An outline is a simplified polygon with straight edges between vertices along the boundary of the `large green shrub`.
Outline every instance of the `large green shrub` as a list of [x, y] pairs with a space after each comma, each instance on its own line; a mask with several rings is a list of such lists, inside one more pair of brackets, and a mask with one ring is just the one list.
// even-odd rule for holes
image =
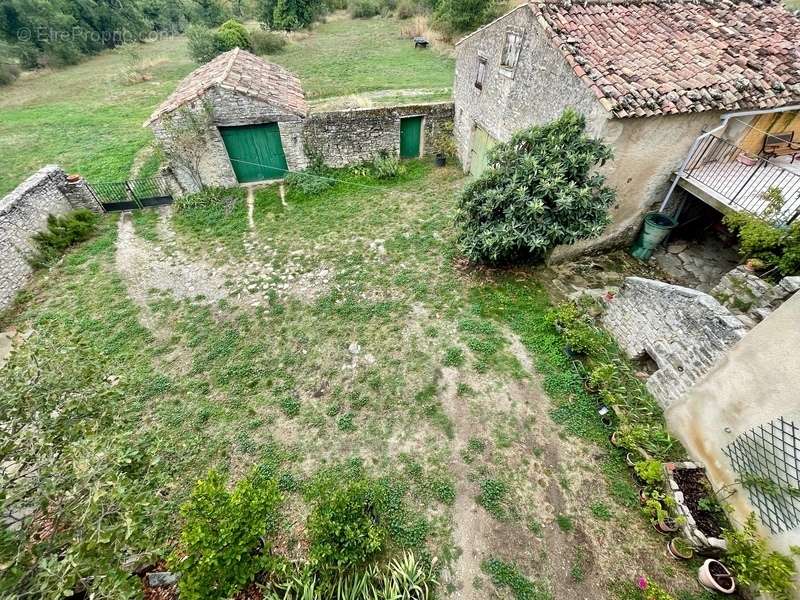
[[251, 43], [248, 31], [241, 23], [232, 18], [221, 25], [216, 34], [219, 46], [223, 52], [231, 50], [238, 47], [247, 50], [251, 50]]
[[[727, 530], [724, 535], [728, 547], [723, 561], [728, 566], [740, 585], [754, 587], [759, 593], [765, 593], [776, 600], [789, 600], [793, 598], [795, 567], [794, 560], [790, 557], [768, 549], [766, 541], [758, 535], [755, 514], [751, 513], [743, 527], [739, 531]], [[800, 549], [792, 547], [793, 554], [800, 554]]]
[[738, 237], [740, 246], [739, 251], [742, 258], [755, 258], [763, 261], [767, 269], [775, 268], [781, 275], [788, 276], [800, 273], [800, 220], [788, 226], [779, 226], [771, 223], [766, 220], [744, 213], [734, 213], [725, 217], [724, 222]]
[[31, 264], [38, 268], [47, 267], [57, 262], [67, 249], [75, 244], [90, 238], [95, 232], [99, 219], [98, 215], [86, 209], [79, 209], [60, 216], [49, 215], [47, 221], [47, 229], [34, 235], [32, 239], [35, 247], [35, 253], [31, 260]]
[[586, 136], [584, 117], [569, 109], [556, 120], [543, 126], [534, 126], [515, 134], [509, 142], [499, 144], [490, 151], [488, 168], [477, 180], [467, 185], [460, 198], [457, 219], [462, 228], [459, 239], [460, 249], [473, 262], [504, 263], [527, 258], [542, 260], [554, 246], [598, 236], [609, 221], [608, 209], [615, 195], [613, 190], [604, 186], [604, 177], [594, 171], [596, 166], [604, 164], [612, 155], [610, 148], [600, 141]]
[[263, 25], [269, 28], [291, 31], [307, 27], [321, 16], [326, 10], [325, 5], [322, 0], [265, 0], [260, 6], [259, 19]]
[[180, 541], [180, 547], [170, 559], [170, 567], [181, 572], [179, 586], [181, 598], [188, 600], [211, 600], [231, 597], [270, 565], [269, 551], [272, 543], [271, 538], [276, 531], [280, 516], [282, 497], [274, 480], [261, 477], [255, 472], [238, 483], [231, 492], [226, 490], [224, 478], [213, 470], [206, 479], [198, 482], [189, 501], [181, 507], [181, 514], [185, 522]]
[[343, 570], [364, 565], [382, 550], [387, 534], [378, 517], [378, 499], [375, 487], [363, 479], [347, 484], [319, 499], [308, 519], [307, 528], [310, 540], [309, 558], [314, 566], [322, 570]]
[[449, 37], [464, 33], [471, 32], [499, 15], [500, 9], [500, 3], [484, 0], [441, 0], [435, 8], [433, 23], [436, 28]]

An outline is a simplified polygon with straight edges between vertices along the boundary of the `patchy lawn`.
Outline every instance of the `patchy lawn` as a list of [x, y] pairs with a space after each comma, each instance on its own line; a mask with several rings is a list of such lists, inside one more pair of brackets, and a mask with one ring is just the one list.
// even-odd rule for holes
[[[29, 73], [12, 85], [0, 89], [0, 196], [10, 191], [26, 177], [46, 164], [57, 163], [69, 171], [79, 172], [91, 181], [115, 181], [127, 178], [135, 162], [137, 172], [146, 174], [156, 170], [158, 165], [144, 149], [153, 142], [150, 131], [141, 127], [154, 108], [172, 92], [180, 80], [197, 66], [189, 59], [184, 36], [135, 46], [150, 79], [134, 84], [126, 82], [125, 71], [132, 63], [126, 50], [110, 51], [63, 70]], [[310, 100], [316, 101], [368, 92], [367, 101], [378, 104], [445, 100], [451, 95], [454, 61], [438, 50], [414, 50], [412, 42], [399, 36], [400, 22], [390, 19], [352, 20], [337, 14], [328, 23], [320, 24], [310, 33], [297, 34], [282, 53], [266, 58], [289, 67], [300, 76]]]
[[[535, 270], [492, 272], [463, 270], [454, 256], [453, 197], [464, 180], [458, 171], [410, 162], [407, 173], [394, 184], [343, 172], [343, 182], [314, 198], [289, 190], [283, 203], [275, 187], [263, 189], [252, 198], [252, 225], [244, 193], [231, 205], [171, 214], [169, 210], [106, 218], [99, 237], [77, 249], [49, 273], [40, 273], [0, 325], [33, 332], [2, 373], [11, 382], [0, 390], [0, 406], [32, 422], [32, 440], [74, 415], [65, 400], [83, 394], [80, 416], [58, 435], [59, 452], [43, 441], [40, 452], [55, 454], [41, 473], [55, 508], [65, 488], [98, 502], [100, 518], [86, 528], [84, 504], [60, 506], [68, 515], [54, 531], [93, 556], [94, 564], [64, 578], [98, 575], [133, 555], [164, 556], [175, 541], [179, 525], [178, 509], [196, 480], [214, 466], [236, 481], [255, 466], [274, 474], [289, 497], [282, 549], [290, 557], [304, 556], [308, 493], [329, 477], [346, 478], [357, 472], [381, 478], [398, 504], [390, 526], [402, 545], [440, 558], [442, 596], [482, 599], [497, 593], [537, 599], [618, 598], [619, 584], [644, 573], [686, 598], [701, 598], [691, 567], [664, 557], [665, 540], [640, 516], [636, 493], [618, 450], [613, 450], [557, 334], [543, 320], [549, 304]], [[52, 512], [35, 513], [35, 540]], [[96, 526], [102, 543], [88, 543]]]

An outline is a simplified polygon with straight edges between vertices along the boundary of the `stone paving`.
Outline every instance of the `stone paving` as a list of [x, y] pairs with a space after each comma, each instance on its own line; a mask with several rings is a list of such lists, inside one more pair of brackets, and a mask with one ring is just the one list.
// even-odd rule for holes
[[660, 247], [654, 254], [653, 259], [657, 265], [667, 276], [665, 280], [671, 283], [695, 289], [708, 293], [725, 275], [739, 264], [739, 258], [735, 248], [727, 244], [718, 237], [710, 235], [701, 241], [671, 240], [666, 247]]

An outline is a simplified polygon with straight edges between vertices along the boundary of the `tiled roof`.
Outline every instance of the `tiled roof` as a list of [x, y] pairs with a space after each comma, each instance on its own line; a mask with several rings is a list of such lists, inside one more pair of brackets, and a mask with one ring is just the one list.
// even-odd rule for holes
[[237, 48], [220, 55], [191, 73], [180, 83], [175, 91], [158, 107], [145, 124], [146, 126], [165, 114], [171, 112], [203, 95], [206, 91], [216, 86], [243, 94], [265, 102], [299, 116], [307, 116], [308, 109], [300, 81], [295, 75], [278, 65], [266, 61], [246, 51]]
[[576, 73], [608, 110], [618, 117], [630, 117], [705, 111], [776, 107], [800, 102], [800, 19], [775, 2], [757, 0], [699, 0], [591, 0], [581, 3], [551, 1], [530, 2], [539, 22]]

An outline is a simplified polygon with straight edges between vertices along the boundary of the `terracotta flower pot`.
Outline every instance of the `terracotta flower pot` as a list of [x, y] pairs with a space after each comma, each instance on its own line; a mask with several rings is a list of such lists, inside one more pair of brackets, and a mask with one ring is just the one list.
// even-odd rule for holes
[[724, 594], [732, 594], [735, 589], [735, 581], [729, 570], [719, 561], [712, 559], [707, 559], [698, 570], [698, 580], [704, 588]]
[[758, 162], [757, 158], [751, 157], [744, 153], [740, 153], [736, 158], [737, 162], [746, 166], [754, 166]]
[[666, 519], [666, 520], [653, 523], [654, 528], [660, 533], [665, 535], [677, 531], [678, 527], [674, 520], [671, 518]]
[[688, 549], [680, 547], [676, 542], [681, 538], [672, 538], [667, 545], [668, 552], [675, 560], [690, 560], [693, 556], [693, 550], [690, 546]]
[[618, 436], [618, 431], [614, 431], [611, 436], [610, 439], [611, 444], [617, 447], [619, 447]]
[[81, 180], [81, 176], [77, 174], [71, 174], [66, 177], [66, 181], [73, 184], [78, 182]]

